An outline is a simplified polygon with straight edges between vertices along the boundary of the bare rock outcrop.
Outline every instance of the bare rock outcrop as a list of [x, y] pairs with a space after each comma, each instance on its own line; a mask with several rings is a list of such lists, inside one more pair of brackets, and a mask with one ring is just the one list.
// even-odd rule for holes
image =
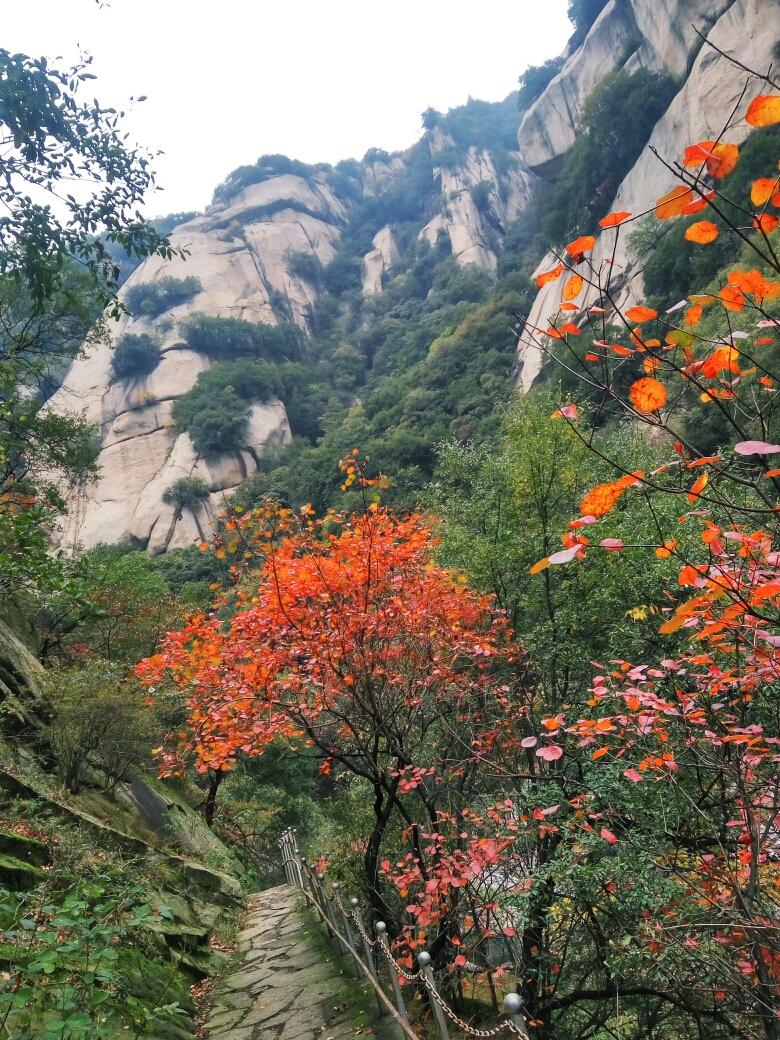
[[[709, 45], [699, 47], [690, 70], [668, 109], [657, 123], [643, 152], [620, 186], [610, 209], [639, 213], [651, 210], [657, 199], [673, 187], [674, 178], [657, 156], [679, 162], [688, 144], [719, 137], [723, 125], [741, 98], [747, 76]], [[727, 55], [731, 55], [749, 67], [764, 71], [773, 61], [776, 42], [780, 37], [780, 6], [771, 0], [734, 0], [707, 7], [722, 12], [705, 37]], [[543, 330], [557, 314], [564, 283], [562, 278], [545, 286], [537, 295], [519, 344], [519, 384], [527, 392], [541, 371], [543, 355], [540, 344]], [[645, 256], [636, 256], [629, 247], [627, 233], [622, 229], [614, 256], [613, 287], [618, 303], [625, 307], [641, 300], [644, 291], [642, 269]], [[604, 269], [604, 261], [613, 259], [614, 231], [606, 231], [600, 235], [592, 255], [595, 267]], [[691, 3], [669, 1], [660, 6], [669, 17], [671, 8], [680, 8], [669, 21], [678, 25], [686, 12], [691, 16]], [[729, 140], [741, 143], [752, 129], [742, 122], [729, 130]], [[760, 82], [754, 81], [742, 99], [741, 108], [744, 112], [752, 97], [761, 92]], [[577, 301], [584, 305], [593, 303], [598, 293], [592, 288]], [[556, 265], [556, 258], [550, 253], [539, 266], [538, 272]], [[678, 49], [688, 37], [681, 29], [676, 38]], [[602, 13], [602, 19], [610, 13], [611, 4]], [[591, 32], [599, 30], [598, 21]]]
[[363, 257], [364, 264], [362, 290], [364, 295], [374, 295], [382, 292], [384, 277], [389, 271], [400, 259], [400, 252], [391, 227], [387, 225], [378, 231], [372, 241], [375, 248]]

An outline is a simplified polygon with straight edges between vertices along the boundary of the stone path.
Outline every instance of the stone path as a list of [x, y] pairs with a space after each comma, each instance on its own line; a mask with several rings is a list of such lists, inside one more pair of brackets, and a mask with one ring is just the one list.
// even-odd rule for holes
[[327, 939], [325, 930], [298, 890], [284, 885], [256, 896], [239, 939], [239, 952], [215, 993], [215, 1004], [207, 1024], [211, 1040], [344, 1040], [367, 1034], [374, 1040], [402, 1040], [403, 1034], [390, 1017], [379, 1017], [373, 989], [363, 980], [357, 981], [354, 963], [349, 957], [342, 957], [336, 944]]

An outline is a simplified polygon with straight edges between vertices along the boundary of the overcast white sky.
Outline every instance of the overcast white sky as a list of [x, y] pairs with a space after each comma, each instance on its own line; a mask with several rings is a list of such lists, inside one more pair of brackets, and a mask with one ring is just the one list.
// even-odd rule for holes
[[155, 164], [163, 190], [146, 207], [150, 215], [206, 207], [216, 184], [238, 165], [254, 162], [261, 154], [278, 152], [309, 162], [358, 158], [374, 145], [391, 151], [409, 146], [420, 134], [420, 113], [430, 105], [444, 111], [474, 97], [498, 101], [516, 87], [517, 77], [529, 64], [537, 65], [561, 51], [572, 29], [566, 17], [566, 0], [412, 0], [329, 0], [109, 0], [100, 9], [94, 0], [6, 0], [2, 4], [0, 46], [36, 56], [76, 58], [79, 46], [93, 54], [97, 83], [87, 84], [103, 104], [126, 106], [131, 95], [148, 97], [129, 115], [127, 127], [140, 144], [166, 152]]

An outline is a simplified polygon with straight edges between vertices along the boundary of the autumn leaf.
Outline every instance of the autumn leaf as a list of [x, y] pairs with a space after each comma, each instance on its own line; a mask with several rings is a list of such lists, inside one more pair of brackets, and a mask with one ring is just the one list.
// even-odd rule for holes
[[625, 311], [625, 316], [629, 321], [639, 323], [657, 318], [658, 314], [656, 310], [642, 306], [634, 306]]
[[561, 409], [553, 413], [550, 418], [555, 419], [563, 417], [573, 420], [579, 419], [577, 405], [567, 405], [561, 407]]
[[581, 330], [577, 326], [570, 322], [567, 322], [561, 326], [561, 332], [570, 335], [581, 335]]
[[643, 779], [640, 773], [634, 769], [630, 768], [625, 770], [623, 774], [624, 776], [634, 782], [641, 782]]
[[582, 516], [589, 515], [596, 517], [602, 516], [611, 511], [614, 507], [625, 489], [625, 485], [620, 482], [612, 482], [594, 487], [586, 496], [580, 505]]
[[739, 363], [738, 365], [739, 352], [735, 346], [725, 346], [717, 348], [709, 358], [705, 360], [701, 368], [702, 375], [707, 378], [715, 378], [725, 369], [735, 374], [739, 374]]
[[592, 250], [595, 245], [595, 237], [591, 236], [583, 236], [570, 243], [565, 247], [566, 251], [573, 257], [577, 257], [587, 251]]
[[735, 168], [739, 158], [739, 150], [737, 145], [726, 143], [719, 143], [714, 145], [711, 151], [711, 156], [706, 163], [708, 173], [714, 178], [720, 178], [725, 176]]
[[615, 552], [619, 552], [625, 546], [622, 540], [618, 538], [607, 538], [600, 541], [600, 546], [608, 551]]
[[716, 225], [708, 221], [699, 221], [690, 226], [685, 233], [686, 240], [699, 244], [708, 244], [713, 241], [718, 237], [718, 229]]
[[755, 206], [760, 207], [764, 206], [775, 193], [777, 191], [778, 183], [778, 179], [760, 178], [753, 182], [751, 190], [751, 201]]
[[686, 168], [695, 168], [704, 164], [711, 155], [711, 149], [715, 146], [715, 141], [704, 141], [686, 148], [683, 163]]
[[549, 558], [545, 557], [529, 568], [529, 573], [533, 575], [537, 574], [546, 569], [550, 567], [550, 562]]
[[734, 446], [734, 450], [738, 455], [747, 456], [757, 454], [770, 454], [780, 452], [780, 445], [757, 440], [749, 440], [738, 443]]
[[707, 471], [699, 477], [691, 488], [688, 494], [688, 501], [692, 503], [697, 499], [708, 483], [709, 477]]
[[600, 836], [606, 841], [611, 844], [616, 844], [618, 841], [617, 837], [609, 830], [606, 828], [602, 828], [600, 832]]
[[758, 216], [754, 219], [754, 228], [765, 234], [769, 234], [777, 228], [780, 221], [778, 217], [772, 214], [765, 213]]
[[664, 543], [664, 546], [656, 548], [655, 555], [660, 559], [666, 558], [670, 556], [676, 545], [675, 540], [671, 540]]
[[657, 200], [655, 210], [656, 216], [661, 220], [669, 219], [680, 215], [684, 207], [694, 202], [694, 196], [691, 190], [682, 185], [678, 185], [668, 193]]
[[698, 304], [691, 307], [687, 310], [685, 318], [686, 324], [693, 326], [697, 324], [702, 316], [703, 310], [702, 305]]
[[559, 263], [556, 267], [546, 272], [542, 273], [537, 276], [537, 285], [540, 289], [549, 283], [558, 279], [564, 271], [564, 263]]
[[749, 105], [745, 118], [750, 125], [756, 127], [764, 127], [780, 122], [780, 96], [764, 95], [758, 95]]
[[563, 754], [563, 748], [557, 745], [549, 745], [536, 750], [536, 755], [546, 761], [551, 762], [555, 761], [561, 758]]
[[684, 206], [681, 211], [681, 215], [685, 216], [697, 214], [703, 211], [716, 195], [714, 190], [703, 194], [702, 197], [694, 199], [694, 201]]
[[571, 301], [579, 295], [583, 288], [584, 280], [582, 276], [578, 274], [574, 274], [569, 279], [563, 291], [563, 299], [567, 301]]
[[609, 214], [598, 222], [602, 228], [609, 228], [617, 226], [622, 223], [632, 215], [629, 211], [617, 211]]
[[743, 311], [745, 302], [745, 296], [739, 289], [731, 285], [727, 285], [722, 288], [719, 294], [720, 301], [727, 310], [736, 311]]
[[629, 391], [634, 407], [639, 411], [647, 413], [654, 412], [663, 407], [667, 399], [667, 390], [657, 379], [648, 376], [640, 379], [633, 383]]

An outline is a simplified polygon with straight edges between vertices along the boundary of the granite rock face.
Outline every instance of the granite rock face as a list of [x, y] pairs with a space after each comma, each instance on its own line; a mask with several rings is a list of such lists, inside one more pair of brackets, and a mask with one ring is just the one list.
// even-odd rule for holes
[[[762, 91], [760, 82], [754, 81], [742, 97], [747, 76], [714, 49], [691, 35], [683, 23], [686, 17], [695, 23], [694, 14], [706, 24], [705, 9], [717, 19], [710, 18], [706, 39], [720, 50], [756, 70], [766, 69], [773, 62], [776, 42], [780, 37], [780, 6], [772, 0], [734, 0], [706, 5], [683, 0], [641, 6], [636, 0], [633, 5], [638, 21], [649, 33], [647, 8], [651, 6], [660, 22], [666, 18], [668, 42], [657, 26], [649, 39], [657, 41], [652, 54], [663, 54], [668, 67], [675, 71], [681, 66], [684, 47], [691, 41], [690, 66], [675, 97], [655, 127], [646, 147], [623, 181], [609, 209], [641, 213], [653, 208], [656, 200], [672, 188], [676, 181], [657, 156], [672, 162], [680, 160], [688, 144], [718, 137], [728, 117], [739, 101], [742, 115], [753, 97]], [[538, 329], [546, 328], [557, 313], [565, 279], [560, 279], [539, 290], [519, 344], [519, 385], [527, 392], [541, 372], [543, 356]], [[626, 234], [621, 232], [614, 258], [613, 292], [622, 307], [641, 301], [644, 290], [642, 272], [645, 256], [636, 256], [629, 247]], [[613, 256], [615, 231], [606, 231], [598, 239], [592, 257], [597, 269]], [[616, 6], [614, 0], [606, 7], [580, 50], [567, 61], [561, 76], [587, 46], [591, 35], [604, 35], [604, 21], [612, 17]], [[743, 122], [729, 130], [729, 140], [741, 143], [751, 128]], [[598, 292], [586, 290], [577, 302], [582, 305], [594, 303]], [[538, 271], [549, 269], [558, 261], [551, 253], [540, 263]], [[534, 107], [540, 111], [551, 101], [543, 95]], [[554, 98], [561, 87], [554, 80], [548, 88]], [[646, 51], [649, 42], [636, 52], [637, 57]]]

